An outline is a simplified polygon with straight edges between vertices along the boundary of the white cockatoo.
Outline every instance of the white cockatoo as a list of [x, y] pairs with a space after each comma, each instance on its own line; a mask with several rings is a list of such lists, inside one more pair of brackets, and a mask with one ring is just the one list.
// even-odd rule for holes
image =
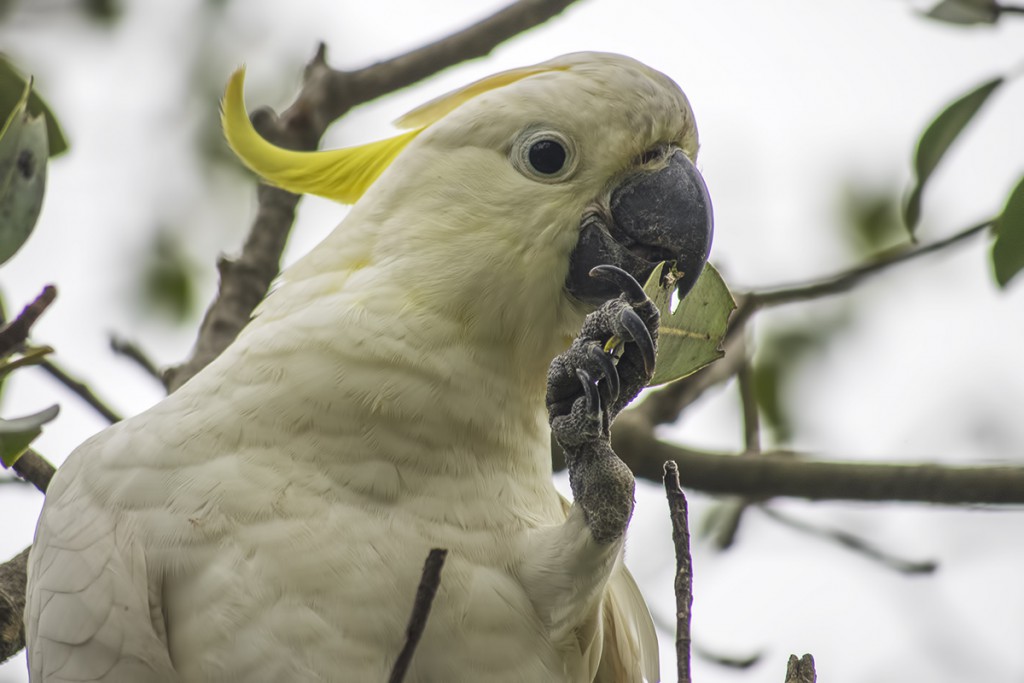
[[[608, 446], [608, 423], [650, 378], [659, 314], [638, 286], [660, 261], [675, 260], [686, 288], [700, 272], [711, 242], [711, 210], [706, 188], [693, 164], [698, 136], [688, 99], [668, 77], [628, 57], [580, 52], [492, 76], [423, 105], [401, 119], [399, 136], [355, 148], [309, 153], [277, 149], [253, 131], [244, 109], [241, 70], [231, 79], [222, 107], [226, 136], [243, 161], [275, 186], [355, 204], [338, 228], [286, 272], [234, 343], [204, 370], [157, 405], [92, 437], [70, 455], [50, 484], [30, 557], [26, 627], [32, 681], [179, 682], [386, 681], [401, 648], [424, 559], [432, 547], [449, 550], [438, 592], [406, 680], [414, 682], [507, 681], [640, 681], [658, 679], [657, 640], [647, 608], [622, 562], [625, 532], [633, 507], [633, 476]], [[575, 501], [570, 505], [552, 487], [551, 432], [565, 451]]]

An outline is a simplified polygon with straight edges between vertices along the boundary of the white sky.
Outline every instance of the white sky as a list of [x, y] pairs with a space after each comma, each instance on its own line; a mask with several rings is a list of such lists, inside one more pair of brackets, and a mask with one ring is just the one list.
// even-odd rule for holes
[[[248, 62], [250, 103], [286, 104], [315, 41], [326, 40], [336, 66], [359, 67], [435, 39], [503, 5], [477, 0], [351, 2], [296, 0], [285, 13], [270, 0], [234, 2], [216, 27], [203, 17], [199, 0], [127, 1], [126, 17], [111, 31], [24, 10], [0, 25], [0, 48], [33, 73], [69, 134], [73, 151], [52, 163], [44, 215], [26, 248], [0, 270], [0, 290], [15, 310], [51, 281], [59, 286], [59, 300], [36, 328], [36, 340], [56, 346], [59, 360], [129, 415], [159, 399], [159, 387], [106, 348], [111, 330], [138, 340], [162, 363], [184, 357], [193, 335], [138, 316], [130, 303], [133, 269], [160, 223], [186, 228], [188, 251], [204, 269], [203, 302], [212, 294], [214, 254], [237, 249], [254, 207], [252, 186], [222, 172], [199, 173], [191, 140], [199, 120], [217, 109], [215, 89], [203, 102], [183, 96], [187, 79], [202, 78], [216, 89], [238, 62]], [[773, 284], [830, 272], [851, 262], [836, 219], [839, 182], [850, 178], [873, 187], [907, 186], [910, 155], [918, 132], [946, 102], [990, 76], [1018, 68], [1024, 58], [1024, 19], [995, 28], [958, 29], [924, 21], [898, 0], [825, 1], [587, 0], [547, 25], [474, 62], [354, 112], [327, 134], [328, 146], [387, 134], [387, 123], [423, 100], [488, 73], [581, 49], [624, 52], [666, 72], [681, 84], [695, 108], [702, 139], [701, 164], [716, 207], [715, 261], [734, 287]], [[782, 681], [788, 653], [814, 653], [821, 679], [834, 683], [902, 681], [1018, 683], [1024, 680], [1024, 515], [1016, 511], [968, 511], [912, 505], [811, 504], [787, 500], [778, 506], [803, 519], [852, 531], [907, 559], [936, 559], [941, 567], [933, 577], [903, 577], [855, 554], [788, 530], [755, 511], [747, 515], [736, 548], [717, 553], [705, 539], [695, 542], [694, 637], [698, 645], [722, 654], [763, 653], [760, 665], [738, 673], [698, 658], [693, 663], [697, 682]], [[835, 458], [973, 463], [1022, 460], [1024, 385], [1019, 360], [1024, 286], [997, 292], [987, 268], [987, 243], [982, 238], [952, 255], [933, 258], [878, 278], [846, 301], [853, 322], [807, 364], [795, 383], [800, 401], [796, 446]], [[925, 199], [923, 241], [946, 235], [997, 212], [1024, 168], [1024, 84], [1017, 80], [997, 94], [936, 177]], [[658, 617], [672, 621], [669, 526], [657, 487], [640, 490], [628, 558]], [[104, 423], [73, 397], [37, 372], [22, 372], [4, 395], [3, 414], [12, 418], [60, 401], [62, 415], [37, 443], [55, 461]], [[708, 398], [665, 435], [691, 445], [736, 449], [741, 440], [735, 393], [729, 388]], [[28, 544], [42, 497], [24, 487], [0, 487], [0, 514], [6, 515], [0, 555], [7, 558]], [[343, 208], [307, 199], [287, 254], [289, 263], [319, 240], [340, 218]], [[776, 322], [827, 320], [837, 301], [773, 312]], [[26, 680], [20, 656], [0, 669], [0, 683]], [[690, 504], [695, 531], [713, 503], [693, 493]], [[198, 34], [213, 39], [198, 56], [183, 49]], [[674, 681], [674, 661], [666, 638], [662, 671]]]

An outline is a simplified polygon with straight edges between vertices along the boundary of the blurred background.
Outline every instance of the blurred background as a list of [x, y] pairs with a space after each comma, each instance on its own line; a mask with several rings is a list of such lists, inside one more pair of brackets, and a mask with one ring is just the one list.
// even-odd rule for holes
[[[230, 71], [245, 62], [249, 106], [286, 107], [298, 90], [302, 68], [322, 39], [334, 68], [357, 68], [436, 40], [500, 9], [505, 0], [330, 2], [326, 0], [0, 0], [0, 52], [35, 80], [64, 129], [71, 148], [51, 161], [42, 217], [25, 247], [0, 269], [0, 294], [10, 316], [52, 282], [60, 296], [34, 329], [33, 340], [56, 348], [54, 359], [124, 415], [136, 414], [163, 396], [161, 384], [109, 348], [111, 335], [134, 341], [161, 366], [187, 357], [202, 313], [216, 290], [216, 255], [237, 253], [255, 210], [255, 182], [231, 158], [219, 135], [218, 100]], [[493, 54], [359, 108], [328, 131], [323, 146], [354, 144], [390, 134], [389, 121], [433, 96], [487, 74], [578, 50], [621, 51], [666, 72], [684, 88], [696, 112], [702, 144], [699, 162], [715, 204], [716, 236], [712, 259], [735, 290], [751, 289], [831, 274], [908, 239], [899, 219], [899, 204], [911, 184], [914, 144], [929, 121], [952, 100], [995, 75], [1019, 75], [1024, 61], [1024, 15], [1007, 15], [994, 25], [954, 25], [921, 17], [924, 6], [900, 0], [646, 0], [583, 0], [550, 22], [501, 46]], [[852, 534], [896, 557], [936, 568], [909, 573], [751, 509], [728, 550], [715, 542], [726, 503], [689, 491], [694, 539], [694, 679], [701, 683], [782, 682], [789, 653], [813, 653], [821, 680], [838, 683], [898, 681], [1024, 683], [1024, 511], [1017, 509], [774, 500], [769, 509], [799, 522]], [[755, 370], [767, 441], [826, 459], [1024, 465], [1024, 363], [1024, 284], [995, 285], [986, 237], [887, 271], [847, 295], [767, 311], [754, 324]], [[927, 188], [918, 239], [925, 244], [998, 214], [1024, 170], [1024, 82], [1016, 77], [996, 93], [951, 150]], [[663, 629], [663, 676], [675, 681], [672, 539], [660, 486], [641, 483], [626, 557]], [[59, 402], [62, 411], [34, 446], [55, 463], [107, 422], [50, 376], [34, 367], [14, 374], [4, 385], [0, 413], [12, 418]], [[739, 400], [731, 382], [707, 394], [662, 436], [689, 446], [738, 452], [744, 447]], [[7, 559], [30, 543], [42, 496], [28, 485], [0, 485], [0, 557]], [[347, 209], [323, 200], [305, 197], [284, 260], [289, 264], [327, 234]], [[27, 681], [22, 654], [0, 667], [1, 683]]]

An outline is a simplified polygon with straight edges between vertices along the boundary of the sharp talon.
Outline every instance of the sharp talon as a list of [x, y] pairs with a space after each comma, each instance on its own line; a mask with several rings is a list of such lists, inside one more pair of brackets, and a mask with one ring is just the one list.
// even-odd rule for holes
[[600, 411], [600, 396], [595, 382], [588, 372], [582, 369], [577, 368], [576, 373], [583, 387], [587, 398], [588, 410], [591, 414], [598, 414]]
[[606, 264], [594, 267], [589, 274], [593, 277], [609, 281], [619, 287], [628, 302], [632, 304], [639, 304], [646, 300], [647, 296], [643, 288], [634, 277], [624, 270], [616, 266]]
[[623, 308], [619, 316], [619, 320], [631, 338], [638, 346], [643, 360], [645, 371], [649, 373], [653, 372], [655, 364], [656, 348], [648, 328], [636, 312], [630, 308]]
[[609, 392], [609, 402], [616, 402], [620, 392], [620, 379], [616, 368], [610, 356], [598, 345], [588, 346], [588, 354], [600, 367], [605, 380], [606, 380]]

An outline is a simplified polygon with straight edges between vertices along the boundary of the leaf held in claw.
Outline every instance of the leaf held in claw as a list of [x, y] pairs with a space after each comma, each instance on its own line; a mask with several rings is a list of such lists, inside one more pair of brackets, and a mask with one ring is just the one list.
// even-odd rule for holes
[[51, 421], [58, 415], [59, 408], [56, 404], [34, 414], [11, 420], [0, 419], [0, 463], [6, 468], [12, 467], [25, 452], [33, 440], [41, 433], [43, 425]]
[[671, 305], [678, 278], [671, 272], [662, 277], [667, 264], [661, 263], [648, 278], [644, 288], [661, 313], [656, 369], [648, 386], [657, 386], [689, 375], [724, 355], [722, 344], [727, 328], [728, 320], [736, 304], [721, 276], [713, 266], [706, 264], [702, 273], [692, 289], [672, 312]]

